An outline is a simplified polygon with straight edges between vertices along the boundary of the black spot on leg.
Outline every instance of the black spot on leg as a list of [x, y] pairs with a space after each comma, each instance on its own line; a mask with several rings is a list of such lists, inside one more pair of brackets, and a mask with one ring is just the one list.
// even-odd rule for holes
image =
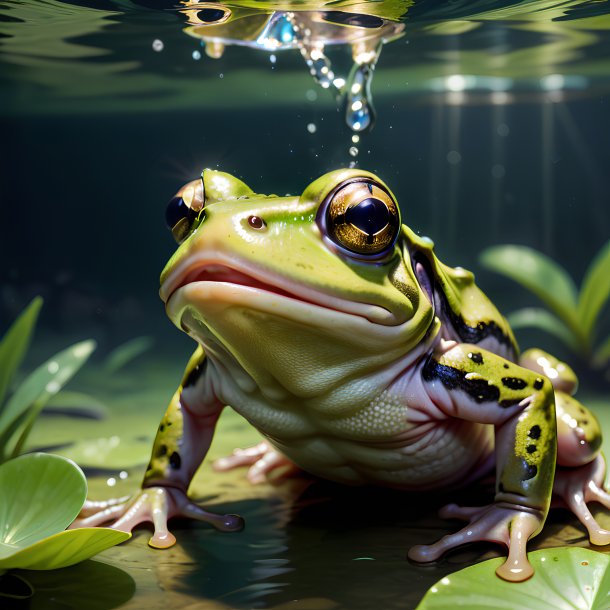
[[536, 445], [528, 445], [526, 448], [527, 453], [530, 454], [534, 453], [537, 449]]
[[183, 389], [193, 385], [197, 383], [198, 380], [205, 371], [207, 367], [207, 358], [205, 358], [190, 371], [187, 376], [183, 384]]
[[535, 382], [534, 382], [533, 386], [535, 390], [541, 390], [544, 385], [544, 380], [541, 378], [536, 378]]
[[508, 408], [520, 403], [522, 399], [520, 398], [516, 398], [514, 399], [504, 399], [499, 402], [499, 405], [504, 408]]
[[169, 459], [169, 463], [171, 468], [175, 470], [179, 470], [181, 467], [181, 459], [180, 455], [176, 452], [175, 451], [170, 455]]
[[430, 356], [424, 366], [422, 372], [423, 380], [429, 382], [438, 379], [448, 390], [459, 389], [464, 391], [468, 394], [477, 402], [497, 402], [501, 393], [497, 387], [489, 383], [487, 379], [470, 379], [467, 377], [468, 373], [440, 363]]
[[535, 425], [529, 430], [528, 435], [529, 437], [535, 440], [539, 439], [541, 435], [541, 429], [539, 425]]
[[533, 465], [527, 465], [525, 469], [525, 473], [523, 479], [524, 480], [529, 480], [536, 476], [538, 471], [537, 466]]
[[483, 364], [484, 361], [481, 353], [479, 352], [468, 352], [468, 357], [474, 362], [478, 364]]
[[502, 380], [502, 384], [506, 387], [513, 390], [521, 390], [527, 386], [527, 382], [521, 378], [513, 377], [503, 377]]
[[157, 452], [157, 456], [160, 457], [165, 456], [167, 453], [167, 446], [163, 444], [161, 445], [160, 445]]
[[506, 363], [502, 366], [506, 369], [510, 368], [508, 367], [510, 366]]
[[159, 428], [159, 432], [164, 432], [165, 426], [164, 424], [160, 424]]

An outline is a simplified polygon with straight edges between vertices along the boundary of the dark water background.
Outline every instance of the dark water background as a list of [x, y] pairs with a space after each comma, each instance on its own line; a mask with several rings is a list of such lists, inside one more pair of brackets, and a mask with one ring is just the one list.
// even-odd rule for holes
[[[82, 378], [83, 389], [105, 400], [116, 417], [99, 428], [47, 419], [33, 440], [40, 445], [69, 445], [72, 440], [119, 434], [129, 420], [130, 438], [147, 445], [191, 348], [191, 342], [169, 324], [157, 295], [159, 274], [175, 245], [164, 223], [164, 206], [178, 188], [208, 166], [236, 174], [258, 192], [298, 194], [320, 174], [353, 162], [351, 134], [332, 94], [315, 85], [297, 51], [278, 53], [275, 65], [264, 51], [229, 46], [221, 60], [191, 57], [201, 46], [182, 32], [183, 22], [167, 2], [99, 2], [74, 3], [0, 1], [0, 327], [4, 329], [35, 294], [46, 298], [30, 361], [34, 364], [76, 339], [94, 337], [99, 343], [97, 362], [114, 346], [135, 336], [152, 336], [156, 347], [131, 368], [109, 381], [94, 367]], [[357, 166], [378, 173], [398, 196], [405, 224], [434, 239], [439, 257], [448, 264], [470, 268], [504, 312], [536, 303], [533, 296], [480, 267], [477, 257], [486, 246], [509, 243], [528, 245], [554, 258], [578, 280], [610, 234], [610, 30], [607, 2], [560, 3], [434, 2], [417, 2], [408, 13], [406, 34], [383, 48], [372, 86], [378, 120], [373, 130], [360, 136]], [[387, 493], [377, 496], [301, 482], [252, 491], [243, 484], [243, 472], [214, 480], [214, 500], [245, 515], [251, 525], [245, 539], [182, 526], [183, 546], [156, 560], [153, 575], [142, 576], [152, 565], [145, 534], [104, 559], [132, 575], [138, 590], [128, 607], [168, 607], [274, 607], [299, 597], [303, 608], [413, 608], [428, 587], [445, 574], [483, 556], [488, 547], [453, 558], [439, 568], [415, 568], [404, 561], [407, 546], [449, 531], [432, 516], [442, 500], [415, 509], [412, 501]], [[433, 34], [427, 27], [516, 6], [523, 10], [504, 19], [477, 18], [480, 28], [461, 34]], [[231, 419], [217, 456], [255, 439], [237, 419]], [[543, 546], [561, 535], [579, 537], [578, 528], [567, 516], [551, 522]], [[561, 346], [541, 333], [520, 333], [523, 344], [536, 342], [565, 356]], [[451, 92], [445, 79], [458, 73], [479, 79], [473, 87]], [[97, 495], [115, 495], [104, 485], [112, 470], [90, 470]], [[591, 392], [603, 409], [608, 387], [591, 377]], [[539, 10], [536, 22], [553, 26], [534, 31], [517, 27]], [[349, 53], [339, 47], [331, 52], [338, 67], [350, 67]], [[132, 468], [122, 491], [136, 487], [141, 470]], [[600, 18], [597, 29], [575, 27], [580, 19]], [[610, 329], [607, 312], [599, 330], [602, 338]], [[166, 46], [160, 54], [151, 48], [155, 38]], [[574, 42], [573, 31], [594, 33]], [[58, 50], [58, 40], [80, 47]], [[114, 13], [102, 18], [93, 9]], [[353, 560], [376, 555], [376, 561]]]

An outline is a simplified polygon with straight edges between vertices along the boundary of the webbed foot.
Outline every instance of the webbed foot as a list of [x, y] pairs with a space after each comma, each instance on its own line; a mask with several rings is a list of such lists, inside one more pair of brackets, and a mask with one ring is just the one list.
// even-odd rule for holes
[[610, 510], [610, 494], [603, 489], [605, 470], [605, 460], [600, 454], [595, 460], [586, 465], [574, 468], [557, 468], [555, 476], [553, 491], [553, 506], [561, 506], [569, 508], [578, 518], [588, 531], [590, 543], [601, 546], [610, 544], [610, 531], [600, 526], [591, 513], [587, 505], [590, 502], [598, 502]]
[[209, 523], [218, 530], [228, 532], [241, 530], [244, 526], [244, 520], [237, 515], [228, 514], [222, 515], [206, 511], [198, 505], [190, 501], [185, 492], [177, 488], [156, 486], [142, 489], [134, 496], [99, 502], [86, 501], [79, 517], [70, 527], [95, 527], [111, 521], [110, 528], [129, 532], [140, 523], [153, 522], [155, 532], [149, 541], [149, 546], [161, 549], [170, 547], [177, 541], [168, 528], [167, 521], [173, 517], [186, 517]]
[[496, 574], [504, 580], [518, 582], [526, 580], [533, 575], [533, 569], [527, 558], [526, 549], [527, 542], [541, 527], [544, 518], [541, 512], [504, 504], [494, 504], [483, 507], [459, 507], [453, 503], [442, 509], [439, 514], [444, 518], [455, 518], [467, 520], [469, 524], [456, 533], [447, 535], [433, 545], [418, 545], [411, 548], [408, 554], [409, 559], [418, 562], [428, 562], [436, 560], [447, 551], [464, 544], [481, 541], [488, 541], [503, 544], [510, 550], [506, 562], [496, 570]]
[[247, 478], [250, 483], [257, 484], [264, 482], [272, 472], [284, 467], [288, 467], [284, 473], [284, 477], [298, 471], [298, 467], [285, 456], [269, 445], [266, 441], [263, 441], [256, 445], [242, 449], [238, 448], [233, 451], [232, 455], [217, 459], [213, 464], [213, 468], [217, 471], [226, 471], [241, 467], [248, 466]]

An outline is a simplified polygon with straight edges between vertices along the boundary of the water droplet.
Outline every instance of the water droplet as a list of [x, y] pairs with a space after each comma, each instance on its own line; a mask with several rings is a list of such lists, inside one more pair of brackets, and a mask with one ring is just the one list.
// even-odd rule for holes
[[359, 151], [358, 152], [358, 148], [354, 146], [353, 146], [349, 148], [349, 154], [353, 157], [357, 156]]
[[58, 372], [59, 368], [59, 363], [56, 362], [56, 361], [52, 361], [48, 363], [47, 369], [49, 373], [54, 374]]
[[317, 130], [317, 126], [313, 123], [309, 123], [307, 126], [307, 131], [312, 134], [316, 132]]
[[455, 165], [461, 162], [461, 155], [458, 151], [454, 150], [452, 150], [448, 152], [446, 157], [448, 162], [452, 165]]
[[357, 63], [352, 70], [346, 88], [345, 100], [346, 106], [346, 121], [349, 127], [354, 131], [363, 131], [371, 128], [375, 120], [375, 116], [370, 89], [377, 54], [374, 59], [369, 63], [358, 65]]
[[311, 74], [316, 81], [322, 88], [326, 89], [330, 87], [334, 80], [334, 74], [332, 70], [330, 61], [324, 53], [323, 47], [303, 45], [301, 48], [301, 53], [306, 62]]
[[110, 487], [114, 487], [116, 484], [117, 483], [116, 478], [112, 477], [111, 477], [107, 479], [107, 485]]
[[122, 480], [124, 480], [128, 478], [128, 472], [126, 471], [121, 471], [119, 474], [119, 478]]
[[164, 45], [163, 41], [159, 39], [155, 39], [152, 44], [152, 47], [154, 51], [159, 52], [163, 51], [164, 47]]
[[197, 61], [201, 59], [201, 52], [198, 50], [194, 50], [192, 53], [192, 58]]

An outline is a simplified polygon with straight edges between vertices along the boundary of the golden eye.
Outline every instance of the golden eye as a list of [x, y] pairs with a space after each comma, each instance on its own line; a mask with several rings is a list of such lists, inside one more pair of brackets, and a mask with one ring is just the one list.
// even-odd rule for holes
[[329, 237], [337, 244], [356, 254], [369, 255], [379, 254], [389, 249], [397, 238], [400, 226], [399, 210], [394, 200], [384, 188], [369, 180], [360, 179], [343, 184], [331, 194], [326, 209], [326, 227]]
[[169, 202], [166, 209], [166, 223], [176, 241], [180, 243], [185, 240], [192, 230], [195, 223], [204, 207], [205, 199], [203, 181], [201, 178], [185, 184]]
[[187, 7], [178, 9], [187, 16], [187, 22], [192, 25], [218, 25], [226, 22], [231, 16], [231, 10], [227, 7], [216, 2], [192, 2], [186, 1], [182, 3]]

